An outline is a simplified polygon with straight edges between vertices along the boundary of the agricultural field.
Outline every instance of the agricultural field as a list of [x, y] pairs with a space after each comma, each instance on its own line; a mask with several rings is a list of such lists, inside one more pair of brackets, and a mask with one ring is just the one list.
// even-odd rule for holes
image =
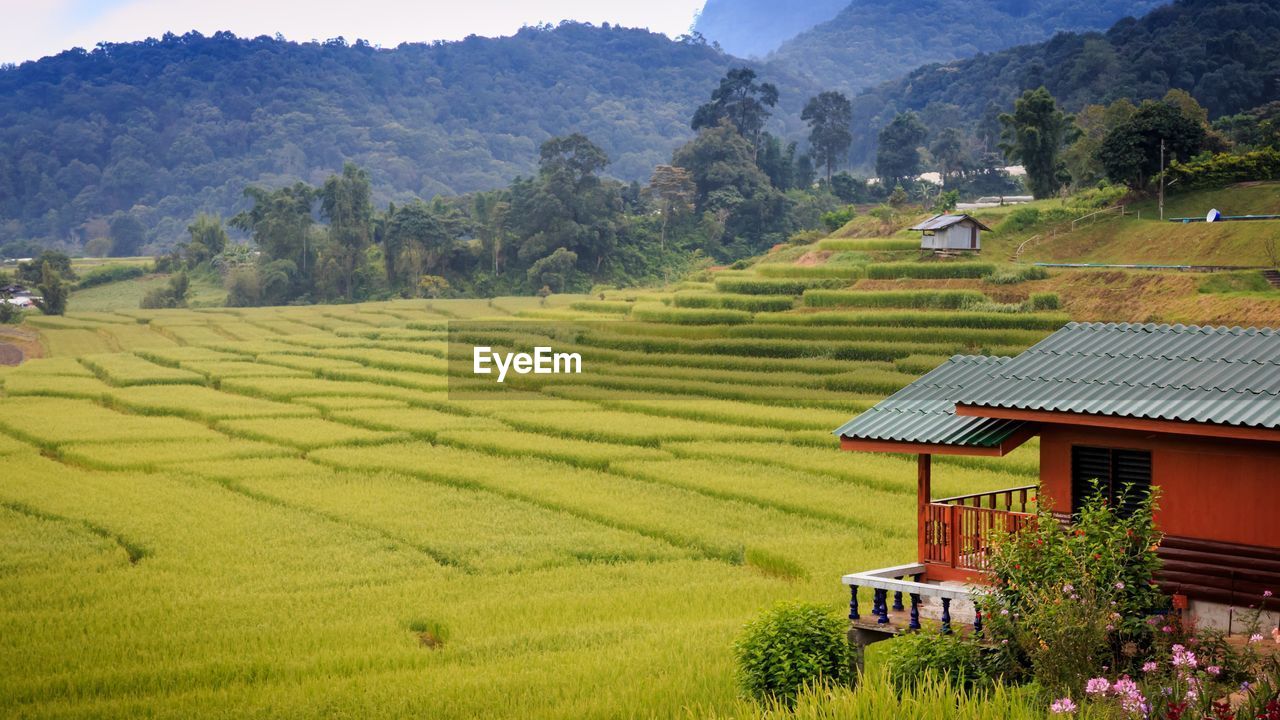
[[[711, 282], [674, 292], [481, 301], [400, 301], [336, 307], [74, 312], [64, 318], [31, 318], [49, 357], [1, 371], [0, 448], [6, 470], [0, 493], [2, 664], [26, 669], [0, 679], [0, 714], [32, 717], [258, 715], [607, 717], [680, 714], [690, 707], [737, 712], [731, 642], [744, 621], [779, 599], [805, 599], [840, 606], [842, 572], [909, 559], [914, 548], [912, 459], [842, 455], [829, 431], [951, 353], [1024, 348], [1064, 321], [1060, 315], [916, 310], [918, 297], [879, 294], [865, 304], [799, 312], [808, 285], [774, 285], [724, 295]], [[519, 344], [525, 319], [585, 322], [571, 346], [588, 364], [582, 377], [526, 376], [506, 393], [449, 392], [447, 324], [491, 322], [497, 343]], [[1035, 449], [1002, 461], [939, 465], [937, 484], [946, 493], [1024, 483], [1036, 470]]]
[[[1031, 300], [1057, 280], [1039, 276], [990, 282], [998, 267], [974, 262], [920, 263], [885, 239], [840, 239], [820, 264], [768, 259], [752, 268], [711, 273], [668, 289], [606, 291], [599, 296], [397, 301], [338, 306], [192, 310], [75, 309], [67, 317], [30, 317], [47, 357], [0, 370], [0, 635], [0, 680], [0, 716], [263, 716], [607, 718], [750, 714], [735, 685], [732, 643], [744, 622], [779, 600], [814, 600], [838, 610], [845, 601], [842, 573], [910, 561], [915, 551], [913, 457], [840, 453], [830, 430], [955, 353], [1016, 354], [1068, 321], [1067, 313]], [[582, 354], [582, 375], [519, 376], [501, 389], [448, 375], [470, 341], [515, 349], [550, 337], [558, 349]], [[1033, 483], [1039, 460], [1034, 442], [1003, 459], [938, 459], [934, 491], [947, 495]]]

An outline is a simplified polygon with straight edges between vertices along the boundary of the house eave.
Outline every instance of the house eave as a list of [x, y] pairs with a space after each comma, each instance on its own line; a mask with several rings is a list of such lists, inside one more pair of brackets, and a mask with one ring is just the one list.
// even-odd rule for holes
[[955, 407], [955, 415], [1023, 421], [1044, 424], [1065, 425], [1216, 438], [1280, 443], [1280, 429], [1193, 422], [1184, 421], [1044, 410], [1034, 410], [985, 406], [957, 403]]

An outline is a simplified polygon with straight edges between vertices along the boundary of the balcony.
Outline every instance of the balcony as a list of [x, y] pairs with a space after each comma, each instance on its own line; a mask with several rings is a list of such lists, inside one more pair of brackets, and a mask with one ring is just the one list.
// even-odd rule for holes
[[[848, 574], [841, 581], [850, 588], [850, 641], [855, 650], [855, 661], [860, 667], [862, 649], [867, 645], [899, 634], [922, 629], [922, 618], [935, 620], [942, 633], [970, 632], [981, 636], [983, 619], [973, 602], [973, 585], [982, 583], [982, 575], [987, 571], [991, 536], [1016, 532], [1033, 523], [1037, 486], [1030, 485], [919, 502], [919, 557], [917, 563]], [[921, 499], [928, 497], [928, 465], [921, 464]], [[869, 613], [860, 603], [859, 588], [871, 590]]]
[[1032, 521], [1036, 486], [1029, 485], [1000, 490], [933, 500], [924, 505], [919, 524], [920, 542], [920, 562], [926, 566], [926, 574], [939, 579], [963, 580], [987, 570], [988, 540], [994, 533], [1005, 534], [1019, 531]]

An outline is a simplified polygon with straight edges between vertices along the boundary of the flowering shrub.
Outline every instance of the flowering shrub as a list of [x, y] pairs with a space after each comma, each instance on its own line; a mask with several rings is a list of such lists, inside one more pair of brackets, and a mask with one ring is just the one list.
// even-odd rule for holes
[[1036, 680], [1055, 693], [1079, 697], [1101, 666], [1116, 670], [1135, 670], [1154, 643], [1155, 629], [1144, 620], [1165, 607], [1167, 601], [1152, 582], [1159, 563], [1154, 550], [1161, 539], [1152, 522], [1153, 498], [1146, 497], [1127, 515], [1116, 512], [1102, 499], [1087, 501], [1075, 523], [1066, 528], [1047, 510], [1052, 504], [1042, 500], [1036, 522], [1018, 534], [993, 537], [990, 564], [993, 576], [991, 587], [978, 600], [993, 636], [1009, 657], [1009, 668], [1029, 667]]
[[[1144, 720], [1280, 720], [1280, 663], [1275, 655], [1258, 652], [1258, 647], [1265, 639], [1255, 631], [1241, 649], [1193, 634], [1184, 641], [1157, 648], [1155, 658], [1143, 662], [1140, 676], [1132, 677], [1124, 673], [1114, 680], [1102, 675], [1087, 681], [1079, 706], [1109, 717], [1140, 718]], [[1254, 612], [1252, 622], [1256, 625], [1260, 613]], [[1226, 667], [1237, 667], [1236, 674], [1228, 671]]]
[[1280, 658], [1258, 650], [1268, 640], [1280, 644], [1280, 629], [1270, 630], [1271, 639], [1260, 629], [1261, 604], [1245, 617], [1249, 640], [1242, 645], [1232, 643], [1220, 632], [1198, 629], [1192, 620], [1165, 613], [1166, 600], [1152, 581], [1159, 562], [1155, 551], [1161, 539], [1152, 522], [1153, 498], [1144, 499], [1127, 517], [1100, 500], [1087, 502], [1076, 522], [1066, 528], [1044, 509], [1052, 504], [1043, 501], [1035, 523], [1019, 534], [993, 537], [990, 561], [993, 583], [978, 602], [986, 615], [992, 637], [1009, 657], [1007, 668], [1029, 667], [1034, 680], [1058, 698], [1049, 704], [1052, 714], [1171, 720], [1280, 720]]

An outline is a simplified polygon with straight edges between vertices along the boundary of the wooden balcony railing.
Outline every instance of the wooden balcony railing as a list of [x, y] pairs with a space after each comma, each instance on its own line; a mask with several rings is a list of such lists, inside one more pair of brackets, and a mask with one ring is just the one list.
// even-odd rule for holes
[[1024, 513], [1028, 512], [1028, 505], [1034, 503], [1037, 485], [1028, 485], [999, 490], [931, 500], [935, 504], [941, 504], [1000, 509]]
[[935, 500], [924, 508], [920, 531], [923, 537], [923, 556], [920, 562], [971, 572], [982, 572], [988, 569], [989, 538], [996, 533], [1010, 533], [1019, 531], [1033, 520], [1034, 515], [1027, 512], [1029, 501], [1034, 502], [1034, 486], [1028, 486]]

